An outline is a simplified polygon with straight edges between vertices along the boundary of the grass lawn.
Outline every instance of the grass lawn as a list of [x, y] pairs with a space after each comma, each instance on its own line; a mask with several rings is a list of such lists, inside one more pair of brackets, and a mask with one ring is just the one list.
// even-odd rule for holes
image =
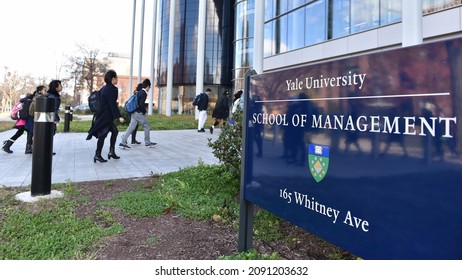
[[[173, 115], [169, 117], [163, 115], [159, 115], [155, 114], [147, 117], [151, 127], [151, 130], [172, 130], [193, 129], [197, 129], [197, 121], [193, 115]], [[70, 132], [87, 132], [91, 125], [91, 120], [78, 120], [79, 116], [75, 116], [75, 120], [70, 123]], [[13, 128], [15, 121], [11, 120], [6, 121], [0, 121], [0, 132], [9, 130]], [[206, 128], [212, 125], [213, 119], [209, 115], [205, 126]], [[119, 124], [119, 130], [124, 131], [128, 126], [128, 121], [124, 124]], [[62, 132], [64, 127], [64, 117], [62, 117], [62, 123], [58, 127], [58, 132]], [[143, 127], [140, 126], [138, 130], [143, 130]]]

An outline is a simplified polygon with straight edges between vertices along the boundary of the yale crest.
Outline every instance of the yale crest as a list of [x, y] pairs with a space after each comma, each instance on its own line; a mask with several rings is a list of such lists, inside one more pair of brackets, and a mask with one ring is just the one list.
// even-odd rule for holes
[[310, 171], [312, 175], [316, 182], [320, 182], [326, 175], [328, 169], [329, 163], [329, 146], [324, 146], [313, 144], [309, 144], [308, 155], [308, 160]]

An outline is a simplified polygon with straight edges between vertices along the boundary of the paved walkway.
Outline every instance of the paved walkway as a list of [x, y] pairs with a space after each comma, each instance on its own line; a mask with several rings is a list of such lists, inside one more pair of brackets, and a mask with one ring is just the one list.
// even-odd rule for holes
[[[217, 139], [220, 131], [218, 128], [213, 135], [208, 132], [200, 133], [195, 130], [163, 131], [151, 131], [151, 141], [158, 143], [154, 148], [145, 147], [144, 143], [140, 145], [132, 145], [131, 149], [124, 150], [117, 147], [116, 152], [121, 158], [117, 160], [112, 159], [105, 163], [93, 162], [97, 139], [85, 140], [87, 133], [59, 133], [54, 136], [54, 150], [57, 154], [53, 156], [52, 169], [52, 183], [76, 182], [143, 177], [153, 174], [162, 174], [179, 170], [188, 166], [195, 166], [201, 161], [207, 164], [214, 164], [219, 162], [213, 155], [212, 150], [208, 146], [207, 138]], [[24, 154], [26, 139], [26, 133], [14, 143], [11, 148], [15, 153], [8, 154], [0, 150], [0, 187], [10, 187], [29, 186], [31, 182], [32, 156]], [[4, 132], [0, 132], [0, 139], [2, 143], [14, 134], [16, 130], [11, 130]], [[102, 155], [107, 159], [109, 144], [109, 136], [106, 140]], [[136, 139], [142, 142], [145, 132], [139, 131]], [[116, 145], [120, 144], [120, 137], [123, 132], [119, 132], [119, 138]]]

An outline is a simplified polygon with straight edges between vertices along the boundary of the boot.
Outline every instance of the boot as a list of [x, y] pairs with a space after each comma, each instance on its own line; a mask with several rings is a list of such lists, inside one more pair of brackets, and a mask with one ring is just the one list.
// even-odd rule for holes
[[10, 139], [8, 140], [3, 142], [2, 150], [8, 153], [13, 153], [13, 151], [9, 149], [14, 142], [15, 141]]
[[32, 145], [28, 144], [26, 144], [25, 154], [32, 154]]
[[111, 147], [109, 152], [108, 155], [108, 159], [111, 159], [111, 157], [115, 159], [119, 159], [120, 157], [116, 155], [115, 150], [115, 148], [113, 147]]
[[106, 160], [101, 156], [101, 152], [100, 151], [96, 151], [94, 158], [94, 163], [96, 163], [96, 161], [103, 162], [107, 162], [107, 160]]

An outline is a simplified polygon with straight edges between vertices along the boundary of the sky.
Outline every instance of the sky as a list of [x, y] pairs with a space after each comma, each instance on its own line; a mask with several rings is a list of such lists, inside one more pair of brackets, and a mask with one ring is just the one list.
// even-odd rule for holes
[[[76, 43], [85, 45], [92, 49], [99, 49], [103, 55], [112, 52], [130, 54], [132, 30], [133, 0], [66, 0], [62, 1], [52, 0], [8, 0], [0, 2], [0, 74], [3, 78], [4, 66], [8, 67], [10, 71], [16, 71], [20, 74], [30, 74], [34, 77], [62, 78], [57, 70], [67, 56], [75, 54], [77, 50]], [[147, 0], [146, 5], [144, 33], [152, 32], [151, 26], [149, 2], [154, 2]], [[137, 1], [136, 33], [139, 33], [141, 1]], [[145, 34], [144, 45], [151, 41]], [[144, 46], [145, 52], [150, 51], [150, 47]], [[139, 47], [135, 45], [135, 52], [138, 52]], [[143, 58], [151, 55], [144, 54]], [[140, 38], [135, 38], [136, 43]], [[134, 65], [134, 70], [139, 66]]]

